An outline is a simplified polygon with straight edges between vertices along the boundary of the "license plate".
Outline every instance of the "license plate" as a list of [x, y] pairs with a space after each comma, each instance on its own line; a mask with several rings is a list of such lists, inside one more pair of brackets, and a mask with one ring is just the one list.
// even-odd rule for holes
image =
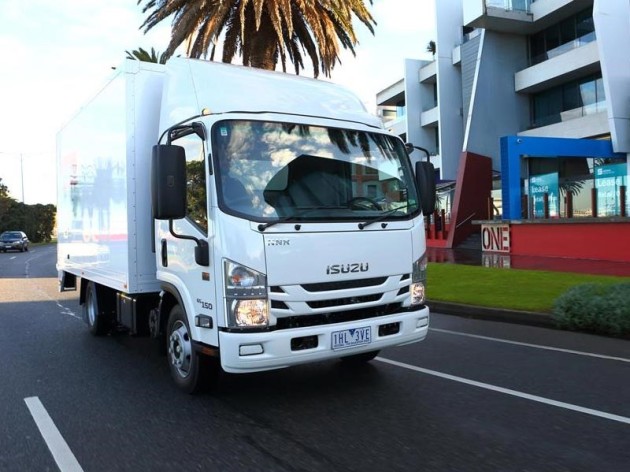
[[363, 327], [338, 331], [332, 333], [332, 350], [341, 350], [371, 343], [371, 327], [367, 326], [368, 327]]

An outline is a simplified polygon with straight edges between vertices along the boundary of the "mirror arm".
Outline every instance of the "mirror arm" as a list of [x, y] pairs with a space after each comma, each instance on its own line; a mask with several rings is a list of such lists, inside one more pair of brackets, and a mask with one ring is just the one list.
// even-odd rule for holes
[[198, 265], [205, 266], [209, 266], [209, 250], [207, 242], [194, 237], [194, 236], [176, 234], [173, 227], [173, 220], [169, 218], [169, 231], [174, 238], [194, 241], [198, 245], [195, 249], [195, 260]]

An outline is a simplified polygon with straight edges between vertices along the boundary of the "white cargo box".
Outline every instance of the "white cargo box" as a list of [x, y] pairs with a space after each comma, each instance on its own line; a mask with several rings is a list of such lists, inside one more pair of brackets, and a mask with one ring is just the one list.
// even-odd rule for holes
[[142, 293], [160, 290], [156, 275], [155, 255], [151, 246], [152, 230], [150, 184], [151, 147], [157, 143], [162, 89], [166, 68], [158, 64], [127, 60], [106, 85], [86, 106], [79, 111], [59, 133], [57, 140], [58, 198], [57, 228], [58, 246], [57, 269], [77, 275], [126, 293]]

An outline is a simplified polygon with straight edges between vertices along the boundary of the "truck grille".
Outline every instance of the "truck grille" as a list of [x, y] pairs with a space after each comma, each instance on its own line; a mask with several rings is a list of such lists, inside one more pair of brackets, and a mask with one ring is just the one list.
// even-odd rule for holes
[[408, 298], [409, 286], [412, 280], [408, 273], [394, 276], [331, 282], [313, 283], [301, 285], [271, 286], [269, 292], [272, 316], [277, 320], [276, 329], [282, 329], [338, 323], [372, 318], [397, 313], [405, 310], [404, 303]]
[[281, 329], [296, 328], [323, 325], [373, 318], [402, 312], [400, 304], [391, 304], [377, 307], [373, 307], [365, 309], [352, 310], [314, 315], [291, 316], [278, 319], [276, 328]]

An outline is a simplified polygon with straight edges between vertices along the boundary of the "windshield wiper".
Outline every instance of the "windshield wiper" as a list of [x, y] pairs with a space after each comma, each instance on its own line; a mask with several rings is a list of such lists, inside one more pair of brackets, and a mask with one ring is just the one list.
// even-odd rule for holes
[[258, 230], [262, 232], [270, 227], [278, 224], [297, 220], [311, 212], [319, 210], [337, 209], [347, 209], [347, 206], [333, 206], [331, 205], [327, 206], [323, 205], [325, 206], [320, 206], [305, 208], [298, 212], [284, 217], [278, 218], [277, 220], [262, 224], [262, 223], [258, 225]]
[[363, 223], [359, 223], [358, 227], [361, 231], [366, 227], [372, 224], [382, 221], [398, 211], [407, 209], [409, 206], [409, 204], [405, 204], [405, 205], [398, 208], [395, 208], [384, 213], [374, 218]]

